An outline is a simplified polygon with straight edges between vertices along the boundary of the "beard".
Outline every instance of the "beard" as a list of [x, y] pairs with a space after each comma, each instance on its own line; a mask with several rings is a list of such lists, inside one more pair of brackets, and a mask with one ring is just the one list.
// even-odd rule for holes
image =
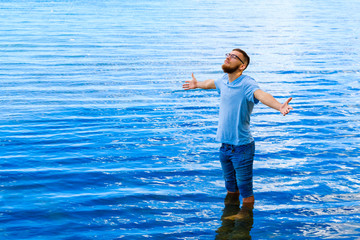
[[225, 73], [231, 74], [235, 72], [238, 68], [240, 66], [237, 66], [231, 67], [225, 64], [224, 65], [223, 63], [222, 68]]

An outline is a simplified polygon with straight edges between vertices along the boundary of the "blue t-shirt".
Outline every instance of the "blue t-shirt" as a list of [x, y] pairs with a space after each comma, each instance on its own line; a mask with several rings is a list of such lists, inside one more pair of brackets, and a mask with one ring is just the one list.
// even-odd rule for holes
[[259, 102], [254, 96], [254, 92], [259, 89], [260, 89], [256, 81], [252, 78], [248, 76], [242, 75], [231, 83], [229, 83], [228, 76], [226, 73], [223, 77], [215, 81], [216, 88], [220, 94], [220, 104], [219, 121], [216, 140], [220, 142], [235, 145], [242, 145], [250, 143], [254, 140], [250, 131], [250, 118], [254, 105]]

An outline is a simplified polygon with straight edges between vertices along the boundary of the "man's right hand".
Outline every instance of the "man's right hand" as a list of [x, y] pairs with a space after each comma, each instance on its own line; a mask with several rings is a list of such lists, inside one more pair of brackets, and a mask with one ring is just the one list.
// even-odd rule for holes
[[188, 81], [185, 81], [184, 85], [183, 83], [183, 89], [185, 90], [196, 89], [198, 87], [198, 83], [195, 77], [194, 76], [193, 72], [192, 74], [192, 80]]

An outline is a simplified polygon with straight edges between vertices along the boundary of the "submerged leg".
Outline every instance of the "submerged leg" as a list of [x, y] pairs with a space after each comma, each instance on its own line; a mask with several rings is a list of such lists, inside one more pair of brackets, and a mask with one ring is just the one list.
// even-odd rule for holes
[[225, 219], [230, 220], [237, 220], [246, 219], [252, 216], [254, 206], [254, 202], [255, 202], [254, 196], [250, 196], [252, 197], [244, 198], [243, 199], [243, 203], [241, 208], [239, 212], [235, 215], [229, 216], [230, 217], [225, 217]]
[[242, 208], [253, 209], [254, 207], [254, 203], [255, 201], [254, 196], [249, 196], [251, 197], [243, 198], [243, 203]]
[[240, 205], [240, 201], [239, 198], [240, 194], [239, 191], [235, 192], [229, 192], [229, 190], [224, 201], [225, 205], [225, 206], [230, 205]]

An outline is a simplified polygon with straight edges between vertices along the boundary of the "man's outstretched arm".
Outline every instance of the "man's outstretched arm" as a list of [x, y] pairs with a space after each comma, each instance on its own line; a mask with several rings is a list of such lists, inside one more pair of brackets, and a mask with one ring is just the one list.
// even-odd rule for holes
[[205, 89], [216, 89], [215, 82], [213, 79], [209, 79], [201, 82], [198, 82], [194, 76], [194, 74], [192, 74], [192, 80], [189, 81], [185, 81], [184, 85], [183, 83], [183, 89], [186, 90], [194, 89], [198, 88]]
[[287, 115], [293, 108], [290, 105], [289, 107], [289, 103], [292, 99], [291, 97], [285, 102], [282, 104], [275, 99], [272, 95], [259, 89], [254, 92], [254, 97], [264, 104], [276, 110], [280, 111], [283, 116]]

